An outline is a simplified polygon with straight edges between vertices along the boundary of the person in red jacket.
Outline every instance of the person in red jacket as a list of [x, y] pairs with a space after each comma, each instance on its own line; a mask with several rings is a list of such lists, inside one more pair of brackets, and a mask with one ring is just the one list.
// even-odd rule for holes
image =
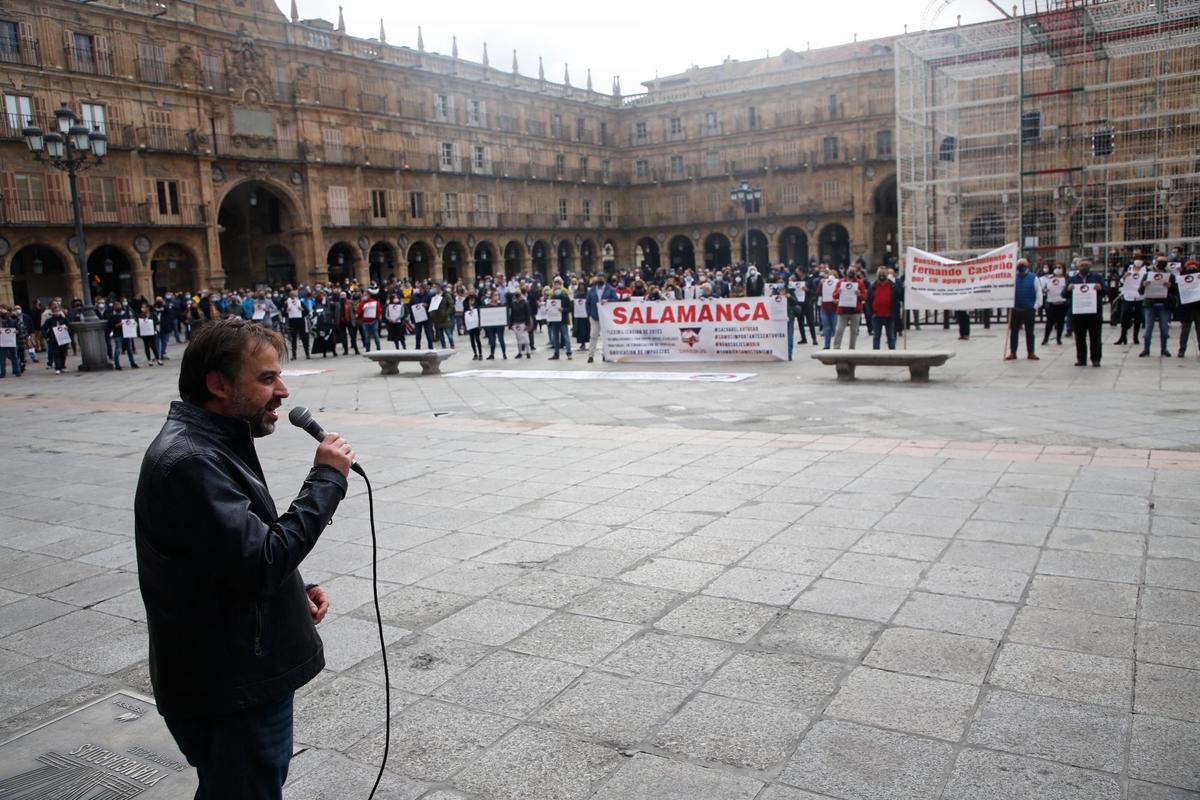
[[838, 321], [834, 341], [834, 349], [841, 349], [843, 334], [848, 326], [850, 330], [850, 338], [849, 349], [855, 349], [866, 293], [866, 288], [854, 265], [847, 269], [845, 277], [837, 285], [834, 292], [834, 298], [837, 305]]
[[888, 267], [879, 266], [876, 280], [867, 292], [867, 303], [871, 311], [873, 342], [873, 349], [879, 350], [881, 346], [881, 334], [886, 332], [887, 347], [890, 351], [896, 348], [897, 324], [901, 318], [901, 305], [903, 298], [903, 287], [899, 285]]
[[362, 336], [366, 352], [370, 352], [371, 343], [373, 340], [377, 351], [382, 349], [379, 327], [382, 316], [382, 306], [378, 298], [379, 289], [372, 287], [364, 297], [357, 303], [357, 314], [362, 326]]

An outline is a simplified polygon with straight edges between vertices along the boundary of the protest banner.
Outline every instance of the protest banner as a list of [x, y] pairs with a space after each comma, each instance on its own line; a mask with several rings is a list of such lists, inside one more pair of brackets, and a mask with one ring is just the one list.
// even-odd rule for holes
[[1190, 273], [1188, 274], [1181, 274], [1178, 278], [1178, 282], [1180, 298], [1180, 304], [1185, 305], [1200, 302], [1200, 273]]
[[1014, 300], [1016, 262], [1018, 258], [1018, 245], [1013, 243], [964, 261], [955, 261], [912, 247], [907, 248], [905, 259], [906, 278], [905, 305], [909, 310], [968, 310], [980, 308], [1010, 308]]
[[606, 360], [635, 362], [698, 361], [746, 361], [787, 360], [787, 318], [786, 298], [780, 296], [704, 300], [686, 300], [634, 303], [619, 302], [600, 304], [600, 312]]

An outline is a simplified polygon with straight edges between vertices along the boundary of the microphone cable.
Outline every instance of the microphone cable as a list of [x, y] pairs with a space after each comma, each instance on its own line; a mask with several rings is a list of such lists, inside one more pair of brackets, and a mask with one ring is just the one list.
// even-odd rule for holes
[[372, 800], [381, 782], [389, 753], [390, 745], [390, 678], [385, 639], [379, 602], [377, 569], [378, 565], [377, 540], [374, 517], [373, 498], [371, 483], [364, 470], [359, 467], [356, 471], [364, 479], [367, 489], [372, 550], [372, 580], [373, 602], [378, 634], [381, 647], [381, 654], [384, 676], [385, 698], [385, 734], [383, 755], [375, 781], [368, 796], [368, 800]]

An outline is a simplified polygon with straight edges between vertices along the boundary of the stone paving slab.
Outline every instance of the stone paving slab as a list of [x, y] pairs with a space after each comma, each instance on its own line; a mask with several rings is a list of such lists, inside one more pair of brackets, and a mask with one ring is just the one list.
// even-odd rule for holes
[[[993, 363], [997, 334], [984, 332], [927, 388], [882, 374], [849, 389], [804, 364], [766, 366], [741, 384], [382, 378], [350, 359], [329, 363], [334, 372], [291, 380], [294, 398], [353, 441], [376, 486], [380, 590], [393, 686], [393, 747], [385, 785], [389, 797], [461, 800], [564, 798], [920, 799], [1179, 800], [1200, 795], [1200, 499], [1200, 420], [1190, 410], [1198, 365], [1106, 355], [1105, 369], [1074, 371], [1052, 347], [1036, 365]], [[8, 736], [121, 687], [147, 693], [144, 611], [137, 589], [129, 507], [143, 448], [157, 431], [174, 390], [172, 369], [124, 375], [30, 375], [0, 384], [8, 456], [0, 464], [0, 735]], [[330, 667], [298, 695], [295, 758], [287, 797], [364, 797], [383, 747], [382, 666], [370, 599], [370, 537], [362, 484], [352, 481], [350, 495], [301, 571], [328, 587], [333, 609], [321, 627]], [[296, 432], [281, 430], [258, 445], [273, 491], [283, 505], [311, 461], [312, 444]], [[1089, 425], [1076, 425], [1058, 406], [1068, 392]]]

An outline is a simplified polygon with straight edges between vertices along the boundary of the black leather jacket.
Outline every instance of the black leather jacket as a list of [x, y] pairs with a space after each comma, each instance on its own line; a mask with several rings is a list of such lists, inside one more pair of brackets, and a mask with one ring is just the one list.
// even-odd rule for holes
[[225, 713], [278, 700], [308, 682], [324, 668], [323, 646], [313, 623], [298, 566], [315, 545], [346, 492], [346, 478], [327, 465], [313, 467], [288, 511], [280, 517], [265, 483], [248, 424], [178, 400], [172, 404], [165, 425], [144, 455], [135, 500], [135, 536], [140, 588], [146, 606], [150, 640], [150, 674], [159, 711], [165, 715], [196, 716]]

